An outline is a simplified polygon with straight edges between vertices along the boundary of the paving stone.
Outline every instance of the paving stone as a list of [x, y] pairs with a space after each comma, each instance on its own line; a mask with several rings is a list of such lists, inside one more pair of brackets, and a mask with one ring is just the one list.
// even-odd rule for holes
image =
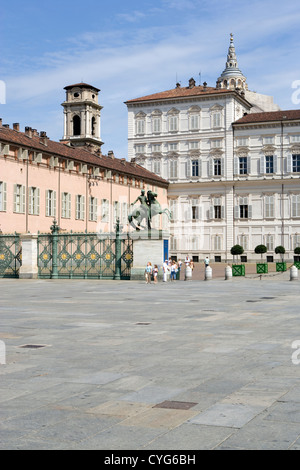
[[240, 428], [247, 423], [257, 415], [261, 410], [261, 408], [242, 404], [234, 404], [220, 403], [215, 405], [214, 405], [196, 416], [189, 421], [190, 423], [195, 424], [200, 424], [210, 426], [218, 426], [227, 427]]

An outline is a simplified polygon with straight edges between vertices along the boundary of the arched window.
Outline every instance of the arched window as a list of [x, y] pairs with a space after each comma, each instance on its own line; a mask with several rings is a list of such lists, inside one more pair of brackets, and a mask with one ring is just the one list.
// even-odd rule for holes
[[80, 116], [76, 115], [75, 115], [73, 119], [73, 135], [75, 136], [79, 136], [81, 133], [81, 121]]
[[95, 117], [92, 117], [91, 124], [91, 133], [93, 137], [95, 135], [95, 131], [96, 121]]

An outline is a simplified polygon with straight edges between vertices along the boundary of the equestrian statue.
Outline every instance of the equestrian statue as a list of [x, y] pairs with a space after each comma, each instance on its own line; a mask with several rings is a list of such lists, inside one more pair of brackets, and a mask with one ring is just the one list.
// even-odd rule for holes
[[[133, 211], [129, 214], [128, 219], [130, 225], [138, 231], [142, 229], [146, 229], [151, 230], [151, 226], [152, 218], [157, 215], [162, 214], [167, 214], [170, 221], [171, 217], [171, 212], [167, 208], [163, 210], [161, 206], [157, 199], [157, 193], [149, 190], [146, 196], [145, 190], [141, 190], [141, 194], [137, 198], [130, 206], [134, 206], [137, 202], [140, 202], [140, 205], [133, 209]], [[147, 226], [141, 224], [144, 219], [146, 219]]]

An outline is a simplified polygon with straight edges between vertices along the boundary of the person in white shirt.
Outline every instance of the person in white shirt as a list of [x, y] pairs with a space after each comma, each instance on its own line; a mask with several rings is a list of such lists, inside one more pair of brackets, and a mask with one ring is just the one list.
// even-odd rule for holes
[[167, 282], [167, 277], [169, 268], [168, 265], [168, 260], [165, 260], [164, 264], [163, 262], [163, 282]]
[[185, 259], [185, 265], [188, 266], [190, 262], [190, 259], [188, 255], [187, 255]]

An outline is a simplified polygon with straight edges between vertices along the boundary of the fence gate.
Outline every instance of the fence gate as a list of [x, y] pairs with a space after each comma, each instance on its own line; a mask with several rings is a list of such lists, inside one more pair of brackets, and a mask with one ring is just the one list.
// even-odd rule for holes
[[19, 278], [19, 270], [22, 264], [22, 251], [21, 247], [20, 238], [18, 234], [12, 235], [0, 235], [0, 278]]
[[132, 240], [128, 238], [120, 238], [118, 231], [114, 238], [101, 238], [95, 233], [58, 233], [58, 227], [53, 225], [51, 234], [38, 234], [38, 270], [40, 278], [58, 278], [123, 279], [130, 279], [130, 270], [133, 259]]

